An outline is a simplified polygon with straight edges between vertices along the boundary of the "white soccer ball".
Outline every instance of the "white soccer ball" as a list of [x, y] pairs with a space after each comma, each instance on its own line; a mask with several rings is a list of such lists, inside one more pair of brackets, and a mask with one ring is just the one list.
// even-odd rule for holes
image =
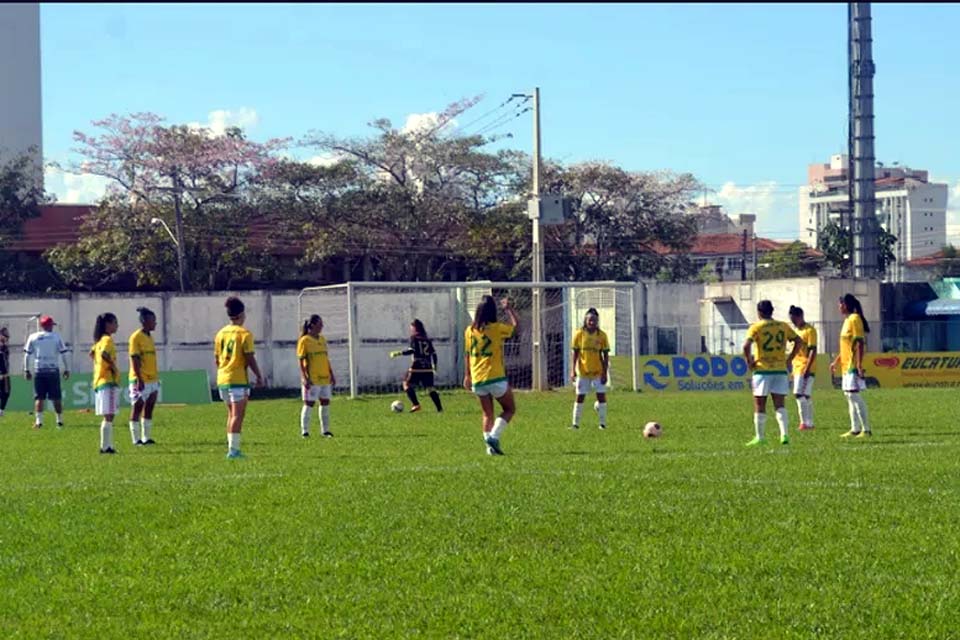
[[599, 404], [600, 406], [599, 400], [596, 400], [594, 403], [593, 407], [596, 412], [599, 412]]
[[643, 436], [646, 438], [656, 438], [662, 436], [662, 428], [660, 424], [656, 422], [651, 421], [646, 424], [643, 431]]
[[391, 405], [391, 410], [394, 412], [399, 413], [403, 411], [404, 407], [403, 403], [400, 401], [394, 401]]

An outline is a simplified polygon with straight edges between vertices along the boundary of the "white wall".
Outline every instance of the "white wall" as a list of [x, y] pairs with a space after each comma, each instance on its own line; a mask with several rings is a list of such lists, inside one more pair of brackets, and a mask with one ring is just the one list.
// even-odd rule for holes
[[34, 145], [42, 153], [41, 69], [39, 3], [0, 3], [0, 163]]

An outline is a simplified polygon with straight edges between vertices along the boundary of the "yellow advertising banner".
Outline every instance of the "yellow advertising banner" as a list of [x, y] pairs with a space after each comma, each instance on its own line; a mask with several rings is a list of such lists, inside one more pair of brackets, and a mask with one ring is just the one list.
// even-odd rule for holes
[[866, 353], [864, 367], [868, 386], [878, 386], [882, 388], [960, 388], [960, 352], [921, 352], [917, 353]]

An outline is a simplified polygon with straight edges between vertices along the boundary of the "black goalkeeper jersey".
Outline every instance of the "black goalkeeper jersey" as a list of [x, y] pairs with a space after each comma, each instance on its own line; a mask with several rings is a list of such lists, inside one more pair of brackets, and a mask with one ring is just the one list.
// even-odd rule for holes
[[410, 348], [402, 352], [402, 355], [413, 355], [410, 371], [432, 371], [436, 368], [437, 360], [437, 354], [430, 339], [416, 336], [410, 338]]

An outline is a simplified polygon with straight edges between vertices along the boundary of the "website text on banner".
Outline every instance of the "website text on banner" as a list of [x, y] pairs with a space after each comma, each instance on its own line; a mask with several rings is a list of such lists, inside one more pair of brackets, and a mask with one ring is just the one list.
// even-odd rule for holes
[[880, 388], [924, 388], [942, 387], [960, 388], [960, 352], [918, 352], [914, 353], [897, 353], [867, 354], [865, 358], [866, 376], [869, 382], [875, 381]]
[[[211, 402], [211, 397], [208, 372], [204, 370], [160, 372], [160, 388], [157, 401], [162, 404], [206, 404]], [[72, 372], [69, 380], [61, 380], [62, 401], [65, 409], [77, 409], [93, 407], [94, 397], [89, 373], [76, 374]], [[12, 392], [8, 407], [12, 411], [32, 411], [34, 394], [32, 381], [27, 381], [21, 376], [11, 376]], [[129, 406], [129, 395], [126, 391], [127, 372], [122, 372], [121, 379], [123, 386], [120, 396], [122, 405]]]

